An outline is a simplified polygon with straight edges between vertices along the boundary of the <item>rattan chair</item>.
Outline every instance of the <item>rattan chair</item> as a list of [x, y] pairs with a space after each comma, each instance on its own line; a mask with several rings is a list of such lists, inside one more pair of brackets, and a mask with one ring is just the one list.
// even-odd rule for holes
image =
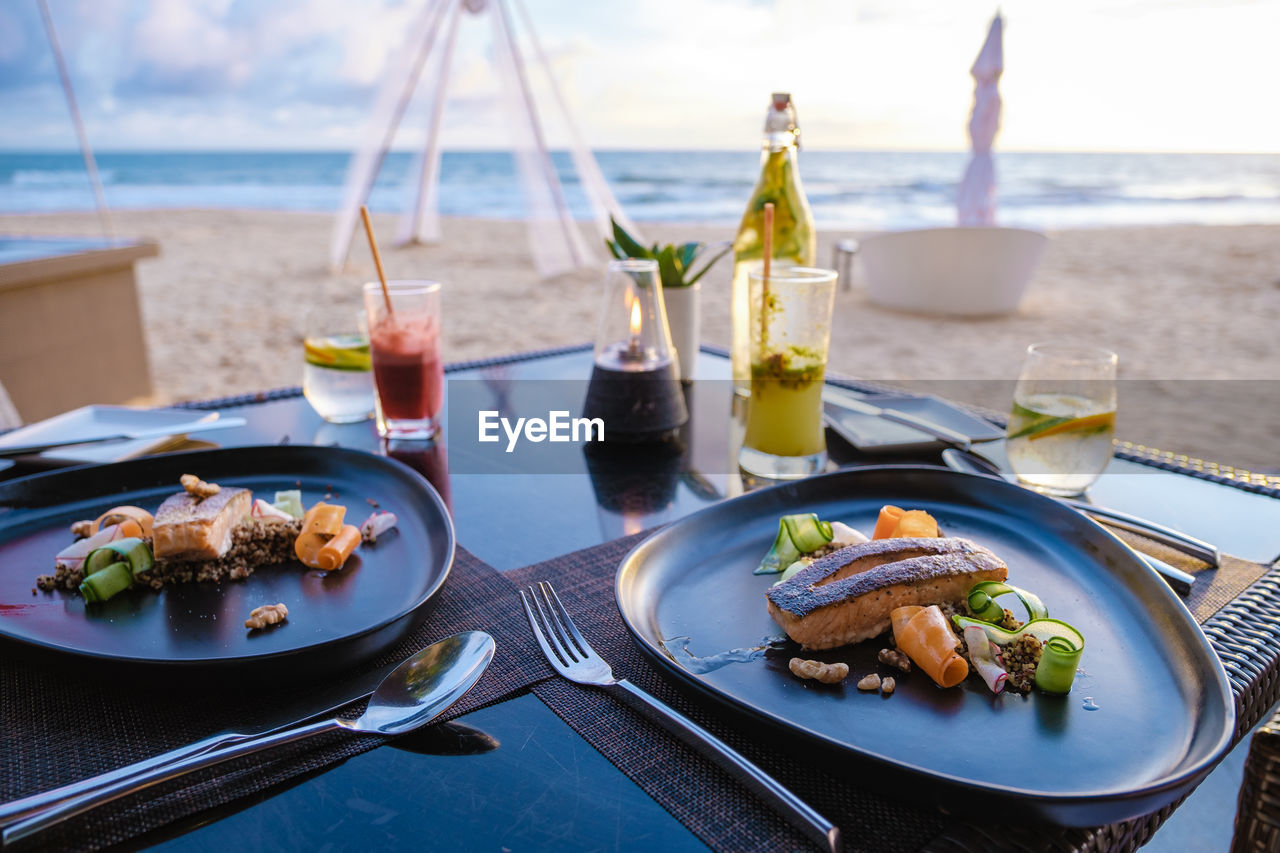
[[1280, 709], [1274, 716], [1253, 734], [1244, 770], [1244, 776], [1239, 795], [1231, 853], [1275, 853], [1280, 850]]

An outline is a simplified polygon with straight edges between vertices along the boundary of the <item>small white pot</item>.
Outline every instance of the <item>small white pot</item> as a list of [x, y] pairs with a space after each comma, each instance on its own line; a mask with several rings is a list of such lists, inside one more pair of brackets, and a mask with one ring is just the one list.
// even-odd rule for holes
[[681, 379], [692, 380], [698, 356], [700, 337], [700, 281], [689, 287], [663, 287], [663, 296], [673, 345], [676, 351]]

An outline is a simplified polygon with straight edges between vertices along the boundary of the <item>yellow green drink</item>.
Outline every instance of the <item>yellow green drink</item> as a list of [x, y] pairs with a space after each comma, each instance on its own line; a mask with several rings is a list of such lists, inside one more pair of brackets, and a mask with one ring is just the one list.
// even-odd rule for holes
[[825, 453], [825, 444], [821, 397], [825, 367], [823, 361], [803, 354], [793, 354], [789, 357], [777, 352], [762, 363], [752, 362], [751, 399], [749, 403], [744, 444], [758, 452], [781, 457], [803, 457]]
[[738, 464], [750, 474], [769, 479], [795, 479], [813, 474], [825, 467], [826, 453], [822, 409], [822, 391], [828, 352], [836, 276], [834, 271], [803, 267], [791, 267], [775, 271], [766, 279], [761, 271], [749, 274], [750, 314], [750, 395], [746, 402], [746, 430]]

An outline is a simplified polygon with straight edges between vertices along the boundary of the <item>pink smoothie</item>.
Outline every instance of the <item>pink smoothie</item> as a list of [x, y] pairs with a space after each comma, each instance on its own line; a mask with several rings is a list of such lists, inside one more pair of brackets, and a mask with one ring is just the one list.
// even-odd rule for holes
[[396, 316], [380, 320], [371, 331], [370, 341], [373, 371], [383, 417], [396, 420], [416, 420], [435, 419], [441, 411], [443, 399], [443, 372], [439, 349], [438, 327], [433, 317]]

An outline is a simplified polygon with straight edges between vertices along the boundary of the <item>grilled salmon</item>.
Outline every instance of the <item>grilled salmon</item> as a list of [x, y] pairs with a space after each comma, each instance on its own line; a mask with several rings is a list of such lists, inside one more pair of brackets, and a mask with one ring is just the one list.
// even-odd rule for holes
[[1006, 580], [1008, 567], [989, 550], [963, 538], [899, 538], [875, 540], [847, 547], [819, 559], [788, 580], [767, 590], [767, 604], [770, 614], [792, 639], [809, 649], [829, 649], [875, 637], [889, 629], [891, 611], [901, 606], [938, 604], [961, 601], [975, 582]]
[[163, 502], [156, 513], [153, 531], [153, 548], [156, 559], [211, 560], [224, 556], [231, 547], [233, 529], [251, 510], [252, 494], [248, 489], [223, 487], [215, 494], [203, 498], [185, 491], [171, 496]]

